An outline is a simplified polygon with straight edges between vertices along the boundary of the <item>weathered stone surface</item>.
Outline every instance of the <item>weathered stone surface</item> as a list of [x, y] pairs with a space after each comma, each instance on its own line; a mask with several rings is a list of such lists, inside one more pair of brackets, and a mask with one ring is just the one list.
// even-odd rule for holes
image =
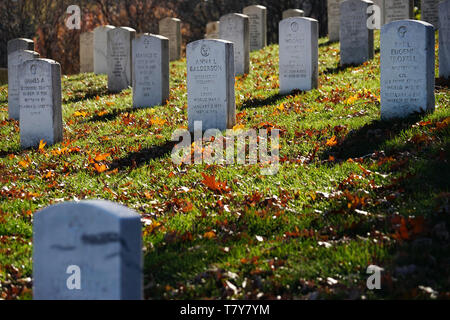
[[200, 40], [188, 44], [187, 49], [187, 78], [188, 100], [188, 116], [189, 130], [194, 133], [194, 122], [198, 121], [202, 122], [202, 129], [205, 131], [209, 129], [214, 129], [223, 130], [232, 128], [235, 124], [236, 120], [235, 92], [234, 57], [233, 43], [228, 41], [220, 40]]
[[421, 20], [430, 23], [437, 29], [439, 26], [439, 0], [421, 0]]
[[40, 141], [44, 140], [49, 146], [63, 140], [63, 130], [61, 100], [61, 69], [59, 63], [48, 59], [34, 59], [26, 61], [19, 66], [20, 80], [19, 100], [20, 108], [20, 143], [22, 148], [39, 146]]
[[132, 55], [131, 51], [132, 45], [132, 41], [135, 37], [136, 32], [134, 29], [126, 27], [119, 27], [108, 31], [107, 36], [108, 49], [107, 50], [108, 76], [108, 88], [110, 92], [119, 92], [131, 86], [132, 80]]
[[259, 50], [263, 48], [267, 45], [267, 11], [266, 7], [259, 5], [254, 5], [243, 8], [243, 14], [249, 16], [249, 24], [250, 46], [250, 51]]
[[294, 17], [280, 21], [279, 30], [280, 47], [279, 51], [280, 91], [281, 94], [288, 94], [294, 90], [299, 90], [306, 91], [318, 87], [318, 35], [319, 29], [318, 21], [311, 18]]
[[450, 0], [446, 0], [440, 4], [439, 9], [439, 73], [440, 77], [450, 78]]
[[169, 39], [170, 62], [171, 61], [179, 60], [181, 57], [181, 45], [182, 41], [181, 30], [181, 19], [167, 17], [163, 19], [159, 22], [159, 34]]
[[233, 42], [234, 46], [234, 66], [236, 75], [248, 74], [250, 70], [250, 54], [249, 31], [249, 17], [245, 15], [236, 13], [231, 13], [220, 18], [220, 37], [221, 39]]
[[34, 51], [35, 49], [33, 40], [24, 38], [17, 38], [15, 39], [9, 40], [7, 44], [7, 50], [8, 54], [18, 50], [27, 50]]
[[413, 15], [414, 5], [413, 0], [385, 0], [385, 19], [384, 23], [386, 24], [395, 21], [399, 20], [412, 19]]
[[163, 104], [169, 97], [169, 39], [158, 35], [144, 34], [133, 40], [132, 44], [133, 62], [133, 108], [149, 107]]
[[80, 35], [80, 73], [87, 73], [94, 72], [94, 32], [85, 32]]
[[218, 21], [212, 21], [214, 22], [209, 22], [206, 27], [206, 30], [205, 39], [219, 39], [220, 37], [219, 30], [220, 26], [220, 22]]
[[344, 0], [328, 0], [327, 4], [328, 20], [328, 33], [329, 41], [333, 42], [338, 41], [339, 41], [340, 19], [340, 3]]
[[28, 50], [17, 50], [8, 54], [8, 71], [9, 69], [8, 78], [8, 108], [9, 118], [12, 119], [19, 120], [20, 114], [19, 89], [20, 91], [20, 79], [22, 76], [19, 69], [22, 63], [25, 61], [39, 58], [39, 54], [36, 52]]
[[107, 41], [107, 35], [108, 31], [113, 29], [116, 27], [109, 25], [101, 26], [94, 29], [94, 74], [108, 74], [108, 70], [107, 49], [108, 48]]
[[435, 38], [433, 25], [425, 22], [409, 20], [391, 22], [383, 26], [381, 32], [381, 119], [403, 118], [417, 112], [434, 111], [435, 107], [434, 83], [435, 79]]
[[289, 9], [284, 11], [283, 10], [282, 17], [283, 20], [291, 17], [304, 17], [304, 11], [299, 9]]
[[[376, 19], [379, 19], [379, 25], [380, 29], [385, 23], [385, 0], [372, 0], [373, 3], [378, 6], [379, 10], [379, 15], [376, 16]], [[376, 21], [377, 23], [378, 21], [378, 20]], [[377, 28], [378, 30], [378, 27]]]
[[34, 214], [33, 231], [33, 293], [34, 299], [63, 300], [135, 300], [142, 299], [142, 277], [141, 226], [140, 215], [124, 206], [107, 201], [94, 201], [66, 202], [48, 207]]
[[358, 65], [363, 63], [374, 57], [374, 44], [373, 29], [369, 29], [367, 26], [367, 21], [370, 15], [367, 12], [368, 7], [373, 5], [373, 2], [365, 0], [348, 0], [341, 3], [340, 13], [346, 13], [341, 15], [340, 38], [340, 62], [341, 66], [346, 65]]

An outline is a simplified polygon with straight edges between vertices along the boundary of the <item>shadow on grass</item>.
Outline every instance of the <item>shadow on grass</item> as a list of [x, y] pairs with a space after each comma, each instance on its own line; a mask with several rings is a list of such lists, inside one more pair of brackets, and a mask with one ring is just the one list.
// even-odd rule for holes
[[273, 104], [279, 100], [285, 97], [285, 96], [278, 93], [277, 93], [268, 97], [259, 99], [260, 98], [253, 99], [249, 99], [243, 102], [239, 109], [249, 109], [262, 107], [264, 106]]
[[355, 67], [354, 65], [349, 65], [341, 66], [340, 64], [336, 67], [332, 68], [328, 68], [322, 72], [320, 73], [327, 75], [332, 74], [336, 74], [347, 70], [348, 69]]
[[[209, 291], [212, 296], [226, 298], [226, 292], [221, 280], [220, 276], [223, 271], [212, 268], [207, 270], [207, 267], [216, 262], [221, 260], [225, 254], [220, 252], [220, 243], [213, 241], [195, 241], [186, 243], [181, 239], [164, 239], [169, 242], [168, 244], [162, 243], [156, 244], [153, 251], [144, 255], [144, 269], [145, 299], [162, 299], [166, 291], [165, 287], [169, 285], [176, 288], [179, 284], [187, 281], [191, 281], [196, 285], [203, 284], [203, 290]], [[206, 292], [196, 292], [197, 297], [203, 297]], [[205, 250], [207, 250], [209, 254], [205, 254]]]
[[435, 79], [435, 88], [438, 89], [448, 89], [450, 86], [450, 78], [446, 78], [440, 77]]
[[153, 160], [165, 158], [166, 156], [170, 155], [173, 149], [178, 142], [168, 141], [160, 145], [142, 149], [139, 151], [128, 154], [126, 157], [120, 159], [113, 162], [110, 169], [118, 169], [119, 171], [123, 171], [132, 168], [137, 168], [142, 166], [148, 163]]
[[376, 120], [356, 130], [350, 131], [343, 141], [343, 142], [336, 146], [326, 150], [320, 157], [323, 160], [331, 156], [335, 157], [337, 159], [345, 160], [349, 158], [354, 158], [363, 157], [376, 151], [379, 151], [385, 142], [393, 138], [403, 131], [409, 128], [416, 123], [422, 118], [422, 114], [417, 114], [405, 119], [397, 119], [389, 121]]
[[[12, 154], [17, 156], [18, 155], [22, 153], [27, 150], [21, 149], [12, 149], [8, 150], [0, 150], [0, 158], [3, 158]], [[31, 149], [30, 147], [29, 149]]]
[[81, 90], [78, 92], [74, 92], [71, 96], [67, 98], [63, 98], [63, 103], [74, 103], [87, 100], [94, 99], [98, 96], [100, 97], [107, 96], [111, 94], [112, 93], [108, 92], [107, 88], [101, 88], [98, 90], [88, 90], [87, 94], [85, 91]]
[[336, 41], [331, 41], [329, 40], [323, 43], [321, 43], [320, 42], [319, 47], [326, 47], [330, 45], [332, 45], [340, 42]]
[[97, 114], [86, 120], [86, 122], [105, 122], [114, 120], [121, 115], [127, 113], [131, 113], [135, 111], [138, 111], [140, 109], [129, 107], [127, 108], [120, 108], [113, 109], [109, 111], [105, 114], [100, 116]]

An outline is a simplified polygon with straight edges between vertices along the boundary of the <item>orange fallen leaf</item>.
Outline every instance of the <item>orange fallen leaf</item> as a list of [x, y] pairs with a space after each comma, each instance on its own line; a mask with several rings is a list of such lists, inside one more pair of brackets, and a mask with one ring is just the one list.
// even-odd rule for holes
[[46, 144], [47, 143], [43, 141], [45, 140], [40, 140], [39, 146], [38, 150], [41, 151], [43, 151], [44, 148]]
[[212, 239], [216, 237], [216, 235], [214, 231], [208, 231], [210, 232], [207, 232], [202, 236], [207, 239]]
[[97, 162], [105, 161], [110, 155], [110, 153], [106, 153], [104, 154], [97, 154], [94, 160]]
[[333, 136], [332, 138], [327, 141], [326, 146], [328, 146], [332, 147], [336, 145], [337, 145], [337, 140], [336, 136]]
[[94, 165], [95, 170], [99, 173], [101, 173], [107, 170], [108, 169], [106, 165], [102, 164], [103, 165], [100, 165], [96, 163]]

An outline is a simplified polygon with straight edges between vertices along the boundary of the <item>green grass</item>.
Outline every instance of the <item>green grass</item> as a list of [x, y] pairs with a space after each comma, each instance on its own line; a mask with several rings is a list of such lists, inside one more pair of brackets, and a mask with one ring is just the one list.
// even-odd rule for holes
[[[448, 83], [441, 81], [436, 88], [437, 110], [433, 113], [399, 121], [381, 122], [379, 110], [379, 39], [376, 35], [376, 58], [359, 67], [339, 68], [339, 45], [320, 40], [320, 87], [316, 90], [284, 96], [278, 95], [278, 46], [273, 45], [251, 55], [251, 74], [237, 78], [236, 89], [238, 124], [248, 129], [266, 126], [281, 129], [281, 163], [279, 173], [273, 176], [261, 176], [259, 165], [174, 165], [171, 160], [171, 135], [175, 129], [187, 127], [186, 61], [171, 63], [171, 96], [168, 104], [150, 109], [131, 110], [131, 90], [116, 94], [107, 94], [105, 77], [91, 74], [63, 77], [64, 142], [53, 146], [20, 150], [18, 122], [7, 120], [7, 86], [0, 88], [0, 299], [31, 299], [32, 213], [50, 204], [77, 199], [105, 199], [123, 203], [141, 214], [146, 224], [143, 228], [145, 267], [145, 297], [150, 299], [225, 298], [269, 299], [274, 298], [366, 298], [370, 299], [450, 297], [449, 202], [449, 147], [450, 99]], [[381, 290], [371, 291], [366, 288], [366, 269], [372, 263], [384, 268]], [[212, 190], [204, 183], [202, 174], [215, 177], [229, 188], [220, 192]], [[92, 162], [107, 166], [104, 172], [98, 173]], [[104, 161], [93, 160], [98, 154], [108, 154]], [[430, 294], [424, 287], [431, 287], [436, 293]]]

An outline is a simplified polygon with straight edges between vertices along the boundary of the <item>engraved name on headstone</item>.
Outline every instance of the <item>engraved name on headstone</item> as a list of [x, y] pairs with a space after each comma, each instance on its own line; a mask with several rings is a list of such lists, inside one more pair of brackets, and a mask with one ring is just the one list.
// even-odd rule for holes
[[233, 43], [228, 41], [220, 40], [200, 40], [188, 44], [187, 49], [187, 78], [188, 100], [188, 116], [189, 130], [194, 133], [194, 122], [201, 121], [203, 130], [213, 129], [224, 130], [232, 128], [235, 124], [236, 120], [235, 92], [234, 57]]
[[427, 111], [432, 112], [435, 108], [435, 97], [434, 93], [435, 79], [435, 35], [433, 26], [426, 22], [410, 20], [394, 21], [383, 26], [381, 32], [381, 63], [380, 67], [381, 79], [381, 119], [404, 118], [414, 113]]
[[158, 35], [144, 34], [133, 40], [132, 44], [133, 62], [133, 108], [149, 107], [163, 104], [169, 97], [169, 39]]
[[120, 91], [128, 88], [132, 83], [132, 55], [131, 51], [132, 45], [132, 41], [135, 37], [136, 32], [134, 29], [126, 27], [119, 27], [108, 31], [107, 36], [108, 47], [107, 51], [108, 73], [108, 90], [111, 92], [120, 92]]
[[20, 108], [20, 143], [22, 148], [39, 146], [40, 141], [44, 140], [49, 146], [63, 140], [63, 130], [61, 100], [61, 69], [59, 63], [48, 59], [34, 59], [26, 61], [19, 66], [20, 80], [19, 100]]
[[249, 31], [249, 17], [245, 15], [236, 13], [231, 13], [220, 18], [220, 37], [221, 39], [233, 42], [234, 46], [234, 66], [236, 75], [248, 74], [250, 70], [250, 54]]
[[279, 50], [280, 94], [287, 94], [295, 90], [307, 91], [318, 87], [318, 21], [311, 18], [294, 17], [280, 21], [279, 30], [280, 48]]

